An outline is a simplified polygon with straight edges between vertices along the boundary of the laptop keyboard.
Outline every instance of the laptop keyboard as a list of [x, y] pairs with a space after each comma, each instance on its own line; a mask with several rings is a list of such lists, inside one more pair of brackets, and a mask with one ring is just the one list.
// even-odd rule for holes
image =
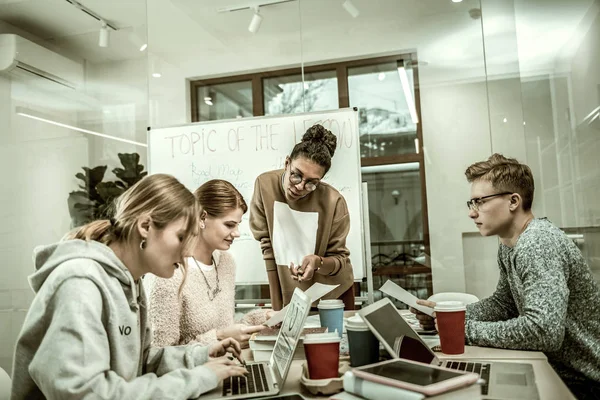
[[230, 377], [223, 380], [223, 388], [222, 395], [227, 396], [265, 392], [269, 390], [265, 371], [264, 364], [248, 364], [246, 367], [248, 374], [242, 377], [236, 376]]
[[490, 371], [491, 365], [487, 363], [464, 362], [458, 361], [448, 361], [444, 364], [446, 368], [468, 372], [471, 372], [479, 374], [481, 379], [482, 379], [486, 382], [481, 386], [481, 395], [488, 395], [489, 386], [488, 382], [489, 382]]

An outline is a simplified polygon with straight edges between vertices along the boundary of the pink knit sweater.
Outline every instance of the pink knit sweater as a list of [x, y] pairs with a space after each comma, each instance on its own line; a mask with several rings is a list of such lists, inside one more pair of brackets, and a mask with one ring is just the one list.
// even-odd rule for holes
[[[196, 342], [207, 345], [217, 341], [216, 331], [234, 324], [235, 274], [235, 261], [228, 252], [216, 251], [212, 254], [215, 261], [216, 268], [210, 271], [201, 271], [199, 266], [192, 262], [188, 263], [188, 275], [180, 297], [179, 289], [183, 276], [182, 272], [179, 268], [171, 279], [156, 278], [150, 297], [150, 319], [153, 326], [153, 346], [161, 347], [175, 345], [182, 345]], [[266, 319], [266, 310], [256, 310], [247, 314], [240, 322], [249, 325], [256, 325], [264, 323]], [[216, 288], [216, 276], [218, 274], [220, 292], [210, 301], [206, 280], [211, 288]]]

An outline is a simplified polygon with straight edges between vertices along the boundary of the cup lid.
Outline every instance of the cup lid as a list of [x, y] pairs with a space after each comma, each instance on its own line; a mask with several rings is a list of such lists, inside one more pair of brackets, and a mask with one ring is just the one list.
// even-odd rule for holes
[[303, 340], [303, 344], [309, 344], [332, 343], [338, 343], [342, 340], [336, 330], [335, 332], [331, 332], [311, 334], [306, 334]]
[[439, 312], [461, 311], [466, 310], [466, 307], [464, 303], [460, 301], [439, 301], [441, 302], [437, 302], [435, 308], [434, 306], [434, 311]]
[[362, 318], [357, 312], [354, 316], [347, 318], [346, 323], [345, 325], [347, 329], [354, 330], [369, 330], [369, 328], [365, 321]]
[[343, 308], [344, 304], [342, 300], [338, 299], [329, 299], [327, 300], [320, 300], [317, 306], [320, 309], [334, 309]]

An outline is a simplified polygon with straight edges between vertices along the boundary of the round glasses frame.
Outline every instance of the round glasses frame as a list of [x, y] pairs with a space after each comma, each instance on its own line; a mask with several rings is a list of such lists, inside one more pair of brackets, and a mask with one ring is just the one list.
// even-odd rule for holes
[[305, 180], [301, 174], [296, 173], [291, 170], [291, 164], [290, 167], [290, 174], [289, 178], [290, 182], [294, 185], [298, 185], [304, 181], [304, 187], [307, 191], [311, 192], [315, 190], [318, 186], [320, 182], [319, 180], [313, 181], [315, 180]]

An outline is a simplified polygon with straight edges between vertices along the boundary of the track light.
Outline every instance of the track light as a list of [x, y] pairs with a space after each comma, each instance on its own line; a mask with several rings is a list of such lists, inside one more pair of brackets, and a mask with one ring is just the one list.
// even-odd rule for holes
[[351, 0], [345, 0], [343, 4], [342, 5], [345, 10], [354, 18], [356, 18], [359, 16], [360, 12], [352, 2]]
[[259, 29], [262, 21], [262, 17], [259, 12], [259, 7], [257, 6], [258, 7], [254, 7], [254, 14], [250, 23], [248, 29], [251, 33], [256, 33]]
[[101, 26], [99, 34], [99, 39], [98, 43], [99, 47], [108, 47], [109, 43], [109, 32], [108, 27], [105, 21], [101, 21]]

